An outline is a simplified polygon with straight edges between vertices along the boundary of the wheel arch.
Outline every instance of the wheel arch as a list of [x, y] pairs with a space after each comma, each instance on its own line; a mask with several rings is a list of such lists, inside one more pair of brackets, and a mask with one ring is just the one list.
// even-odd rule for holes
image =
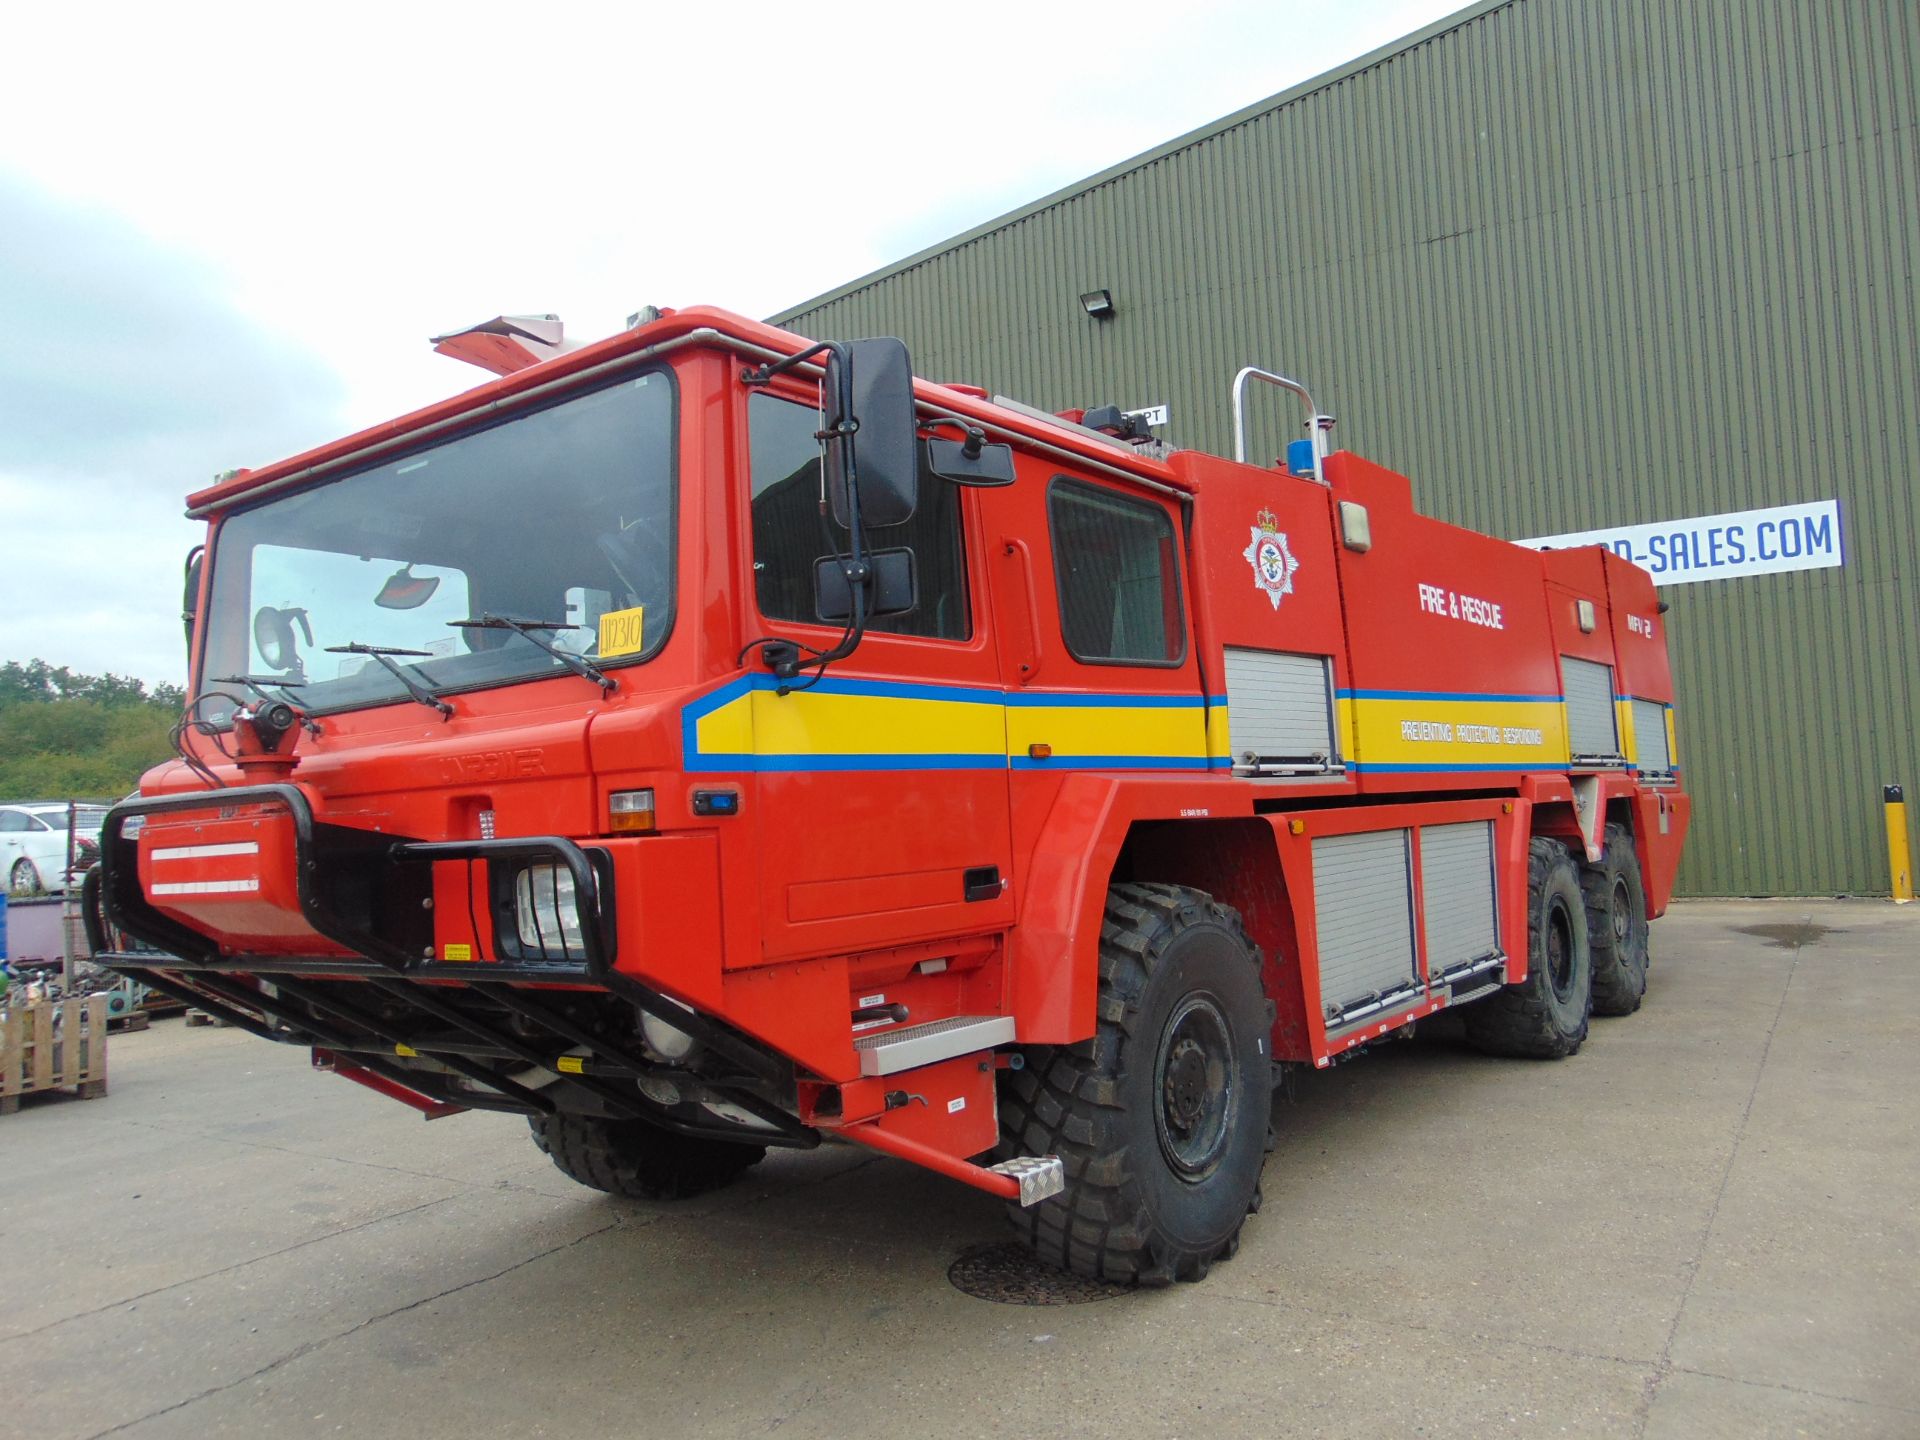
[[1279, 1015], [1272, 1031], [1276, 1057], [1308, 1055], [1308, 1027], [1292, 911], [1270, 825], [1250, 814], [1220, 816], [1219, 792], [1203, 782], [1088, 775], [1063, 782], [1035, 844], [1021, 899], [1020, 918], [1008, 942], [1008, 1000], [1023, 1043], [1074, 1044], [1092, 1035], [1100, 978], [1100, 931], [1109, 886], [1131, 878], [1189, 886], [1235, 908], [1261, 955], [1261, 982]]
[[1274, 1059], [1311, 1061], [1312, 1052], [1293, 903], [1274, 842], [1272, 827], [1263, 817], [1244, 818], [1136, 822], [1130, 828], [1109, 881], [1143, 881], [1175, 884], [1203, 892], [1238, 912], [1247, 934], [1260, 951], [1262, 988], [1277, 1009], [1270, 1036]]
[[1107, 893], [1116, 880], [1160, 881], [1201, 890], [1237, 910], [1262, 955], [1263, 986], [1279, 1012], [1272, 1039], [1279, 1059], [1309, 1053], [1293, 916], [1269, 822], [1249, 814], [1223, 814], [1219, 789], [1203, 781], [1087, 774], [1065, 780], [1035, 842], [1016, 927], [1009, 938], [1008, 999], [1022, 1043], [1071, 1044], [1093, 1035], [1099, 978], [1099, 946]]

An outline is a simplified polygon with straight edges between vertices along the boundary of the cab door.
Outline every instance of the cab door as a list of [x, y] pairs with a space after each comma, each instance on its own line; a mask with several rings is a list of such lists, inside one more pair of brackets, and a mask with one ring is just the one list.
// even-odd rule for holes
[[1015, 486], [978, 492], [1002, 650], [1015, 830], [1021, 855], [1029, 856], [1071, 777], [1091, 775], [1161, 775], [1200, 779], [1214, 769], [1207, 747], [1207, 696], [1192, 630], [1181, 507], [1171, 495], [1086, 468], [1020, 453]]
[[[752, 656], [732, 732], [750, 747], [760, 842], [762, 961], [845, 953], [997, 930], [1011, 922], [1011, 858], [1005, 713], [984, 590], [974, 496], [922, 471], [916, 513], [906, 524], [870, 530], [869, 548], [911, 551], [917, 591], [911, 610], [873, 619], [861, 644], [846, 660], [782, 683]], [[817, 653], [839, 641], [843, 627], [820, 621], [814, 592], [815, 562], [845, 548], [848, 536], [822, 513], [817, 408], [805, 393], [762, 389], [744, 395], [751, 577], [747, 610], [750, 635], [793, 640]]]

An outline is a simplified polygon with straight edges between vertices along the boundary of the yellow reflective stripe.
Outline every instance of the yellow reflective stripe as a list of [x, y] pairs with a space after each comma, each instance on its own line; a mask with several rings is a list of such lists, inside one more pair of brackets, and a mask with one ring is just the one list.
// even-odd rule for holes
[[1013, 756], [1025, 756], [1034, 743], [1050, 744], [1055, 757], [1090, 756], [1202, 759], [1208, 754], [1206, 729], [1200, 707], [1054, 706], [1034, 703], [1006, 709], [1006, 749]]
[[1062, 762], [1078, 756], [1205, 763], [1212, 730], [1219, 755], [1226, 755], [1226, 714], [1223, 706], [1211, 713], [1196, 700], [1191, 704], [1047, 704], [1043, 695], [1025, 694], [1015, 706], [927, 697], [795, 691], [783, 697], [772, 691], [757, 690], [736, 696], [692, 721], [697, 757], [746, 756], [790, 761], [877, 758], [905, 762], [923, 758], [930, 767], [952, 759], [977, 763], [1027, 758], [1030, 745], [1045, 743]]
[[1556, 700], [1365, 698], [1342, 698], [1337, 702], [1342, 731], [1353, 738], [1349, 755], [1365, 765], [1452, 766], [1565, 766], [1569, 756], [1564, 702]]

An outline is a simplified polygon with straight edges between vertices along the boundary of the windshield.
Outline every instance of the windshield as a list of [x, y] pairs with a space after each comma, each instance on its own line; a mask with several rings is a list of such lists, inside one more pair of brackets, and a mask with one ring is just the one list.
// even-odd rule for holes
[[[424, 688], [444, 693], [569, 672], [561, 661], [512, 628], [457, 626], [489, 616], [569, 626], [536, 632], [552, 644], [606, 667], [647, 659], [663, 644], [673, 619], [674, 539], [673, 392], [669, 374], [655, 370], [361, 472], [233, 514], [217, 530], [202, 691], [248, 698], [244, 686], [218, 683], [226, 676], [283, 685], [302, 708], [321, 713], [407, 698], [403, 682], [368, 654], [328, 653], [350, 644], [421, 653], [392, 656]], [[227, 698], [209, 698], [198, 713], [215, 721], [234, 708]]]

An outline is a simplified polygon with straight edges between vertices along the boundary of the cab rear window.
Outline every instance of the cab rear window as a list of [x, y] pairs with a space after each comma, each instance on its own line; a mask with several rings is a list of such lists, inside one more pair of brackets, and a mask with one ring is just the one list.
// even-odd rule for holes
[[1093, 484], [1056, 477], [1049, 491], [1049, 515], [1063, 638], [1071, 655], [1085, 663], [1174, 666], [1185, 658], [1184, 624], [1174, 527], [1164, 508]]

